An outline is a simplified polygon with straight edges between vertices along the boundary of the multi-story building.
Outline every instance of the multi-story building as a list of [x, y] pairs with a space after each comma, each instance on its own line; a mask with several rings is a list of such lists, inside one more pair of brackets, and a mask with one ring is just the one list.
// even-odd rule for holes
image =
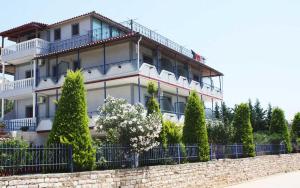
[[[222, 73], [212, 68], [206, 64], [204, 59], [193, 52], [153, 31], [131, 20], [123, 23], [118, 23], [95, 12], [92, 12], [52, 24], [47, 24], [32, 22], [1, 32], [2, 41], [1, 58], [3, 82], [1, 86], [0, 98], [3, 106], [5, 99], [14, 100], [14, 106], [13, 111], [6, 114], [2, 111], [2, 119], [9, 131], [26, 131], [34, 142], [42, 142], [51, 129], [56, 107], [55, 101], [59, 99], [64, 78], [67, 70], [81, 69], [85, 79], [85, 85], [87, 92], [88, 114], [90, 118], [90, 127], [93, 128], [97, 115], [97, 108], [103, 104], [105, 98], [109, 95], [126, 99], [130, 103], [140, 103], [145, 104], [148, 96], [146, 86], [149, 81], [157, 82], [159, 89], [158, 96], [160, 105], [164, 118], [182, 122], [185, 104], [190, 91], [195, 89], [204, 102], [206, 109], [207, 118], [211, 117], [214, 103], [222, 100]], [[5, 38], [16, 43], [8, 46], [4, 45]], [[14, 80], [7, 82], [5, 78], [7, 74], [13, 75]]]

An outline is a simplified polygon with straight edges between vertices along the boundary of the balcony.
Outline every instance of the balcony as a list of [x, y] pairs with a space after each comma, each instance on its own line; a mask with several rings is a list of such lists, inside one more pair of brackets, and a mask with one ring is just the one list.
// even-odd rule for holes
[[[104, 64], [95, 66], [84, 67], [81, 69], [85, 80], [85, 82], [90, 82], [99, 80], [103, 79], [107, 79], [116, 77], [125, 76], [129, 75], [133, 73], [137, 73], [138, 69], [137, 68], [137, 62], [136, 58], [131, 60], [127, 60], [107, 63], [104, 68]], [[51, 88], [54, 87], [58, 87], [62, 85], [64, 80], [65, 74], [62, 74], [57, 76], [50, 75], [52, 76], [42, 76], [38, 78], [38, 84], [37, 88], [40, 90], [41, 89]], [[67, 71], [62, 71], [64, 72], [68, 71], [66, 70]]]
[[3, 120], [3, 122], [5, 125], [6, 132], [7, 131], [20, 131], [18, 130], [27, 131], [34, 131], [36, 127], [35, 118], [24, 118], [20, 119], [15, 119], [7, 120]]
[[5, 82], [1, 84], [0, 89], [1, 90], [0, 95], [1, 98], [13, 98], [23, 96], [27, 96], [31, 95], [32, 91], [33, 82], [33, 78], [29, 78], [20, 80]]
[[154, 65], [151, 65], [143, 62], [140, 68], [140, 74], [141, 74], [147, 77], [160, 80], [166, 82], [170, 84], [179, 86], [185, 88], [189, 90], [195, 90], [200, 93], [222, 99], [223, 95], [221, 89], [206, 83], [200, 83], [196, 81], [192, 80], [190, 81], [185, 77], [180, 75], [177, 79], [174, 73], [169, 71], [163, 70], [159, 73]]
[[49, 46], [49, 42], [46, 41], [42, 39], [36, 38], [31, 40], [30, 40], [15, 44], [16, 45], [9, 46], [2, 49], [2, 61], [7, 62], [11, 64], [18, 64], [23, 63], [32, 59], [37, 55], [42, 54], [48, 52]]

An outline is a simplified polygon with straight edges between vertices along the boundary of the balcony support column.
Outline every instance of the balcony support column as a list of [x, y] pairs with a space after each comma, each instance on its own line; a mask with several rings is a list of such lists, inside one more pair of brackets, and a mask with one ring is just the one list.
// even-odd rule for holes
[[37, 95], [35, 92], [32, 94], [33, 100], [33, 106], [32, 111], [33, 109], [32, 114], [32, 116], [34, 120], [36, 116], [37, 104], [36, 99], [37, 101]]
[[[106, 46], [104, 42], [103, 47], [103, 74], [106, 75]], [[107, 88], [106, 81], [104, 81], [104, 102], [106, 103], [105, 101], [107, 97], [107, 90], [106, 90]], [[102, 37], [102, 32], [101, 35]], [[101, 28], [102, 30], [102, 27]]]
[[179, 120], [180, 116], [179, 111], [179, 100], [178, 87], [176, 87], [176, 104], [175, 108], [178, 120]]
[[36, 64], [37, 60], [33, 60], [33, 72], [32, 70], [33, 74], [33, 86], [34, 90], [37, 84], [37, 75], [36, 77], [37, 73], [37, 69]]
[[106, 81], [104, 81], [104, 101], [105, 101], [107, 97], [107, 93], [106, 89], [107, 85], [106, 87]]
[[140, 80], [140, 76], [138, 76], [138, 100], [140, 104], [141, 102], [141, 87]]
[[56, 66], [55, 71], [56, 79], [56, 83], [57, 83], [59, 78], [58, 75], [58, 56], [56, 56], [56, 63], [55, 68]]
[[55, 110], [57, 110], [57, 106], [58, 98], [58, 89], [56, 89], [56, 96], [55, 94], [56, 97]]
[[214, 111], [214, 99], [212, 98], [211, 102], [212, 100], [212, 107], [211, 105], [212, 109], [212, 117], [213, 119]]
[[[5, 78], [5, 63], [6, 62], [2, 61], [2, 82], [1, 87], [2, 85], [1, 89], [4, 90]], [[5, 110], [4, 112], [5, 104], [4, 106], [5, 101], [3, 97], [1, 100], [2, 104], [1, 102], [1, 117], [3, 121], [4, 117], [4, 114]], [[2, 42], [3, 44], [3, 39]]]
[[158, 81], [158, 90], [157, 95], [160, 109], [161, 111], [161, 95], [160, 97], [161, 94], [160, 81]]

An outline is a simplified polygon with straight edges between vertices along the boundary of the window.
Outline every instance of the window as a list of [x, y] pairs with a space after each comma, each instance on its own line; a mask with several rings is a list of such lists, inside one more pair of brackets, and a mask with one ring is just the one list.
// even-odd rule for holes
[[61, 29], [59, 28], [57, 29], [55, 29], [54, 32], [54, 40], [60, 40], [61, 38]]
[[27, 70], [25, 73], [25, 78], [31, 78], [32, 76], [32, 71], [31, 70]]
[[79, 34], [79, 23], [75, 23], [77, 24], [73, 24], [72, 27], [72, 36], [80, 35]]
[[120, 35], [120, 33], [118, 29], [112, 27], [112, 37], [116, 37]]
[[143, 62], [148, 64], [153, 65], [153, 61], [152, 57], [150, 57], [146, 55], [143, 54]]
[[32, 118], [33, 116], [33, 106], [26, 106], [25, 109], [25, 117], [28, 118]]
[[80, 60], [78, 61], [79, 60], [74, 60], [73, 62], [73, 66], [74, 70], [79, 70], [80, 68]]

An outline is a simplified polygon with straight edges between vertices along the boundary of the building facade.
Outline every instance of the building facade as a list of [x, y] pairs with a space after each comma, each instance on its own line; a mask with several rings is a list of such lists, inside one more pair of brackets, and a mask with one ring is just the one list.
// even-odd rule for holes
[[[178, 122], [183, 122], [185, 104], [190, 91], [193, 90], [197, 91], [205, 105], [207, 118], [212, 118], [214, 103], [222, 101], [223, 95], [223, 88], [222, 73], [206, 65], [204, 58], [159, 34], [131, 20], [121, 23], [116, 22], [95, 12], [85, 14], [52, 24], [47, 24], [32, 22], [1, 32], [2, 44], [0, 60], [2, 65], [2, 79], [0, 96], [3, 105], [7, 99], [14, 101], [13, 111], [6, 113], [2, 107], [1, 117], [8, 131], [26, 132], [33, 142], [43, 142], [52, 127], [52, 123], [56, 108], [56, 102], [61, 94], [61, 87], [68, 69], [74, 70], [80, 69], [84, 76], [87, 92], [88, 114], [90, 118], [90, 128], [94, 128], [98, 107], [104, 103], [104, 99], [109, 95], [127, 100], [130, 104], [139, 103], [145, 104], [148, 97], [146, 86], [149, 81], [156, 82], [159, 90], [158, 97], [163, 118]], [[13, 75], [13, 81], [7, 81], [7, 75]], [[16, 43], [12, 45], [4, 45], [7, 40]]]

